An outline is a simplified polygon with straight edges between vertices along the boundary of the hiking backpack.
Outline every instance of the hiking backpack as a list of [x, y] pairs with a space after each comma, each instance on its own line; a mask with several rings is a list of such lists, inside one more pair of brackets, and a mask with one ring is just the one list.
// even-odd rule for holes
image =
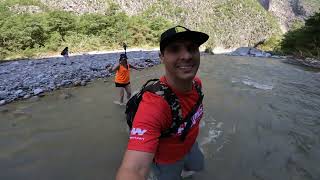
[[179, 128], [182, 123], [187, 122], [186, 126], [182, 132], [181, 137], [182, 142], [185, 138], [192, 124], [192, 117], [195, 113], [202, 102], [203, 98], [203, 94], [201, 90], [201, 86], [195, 81], [192, 82], [195, 87], [199, 96], [199, 98], [197, 102], [191, 110], [183, 120], [181, 108], [178, 97], [175, 94], [168, 86], [163, 83], [158, 79], [151, 79], [146, 82], [138, 92], [129, 99], [126, 105], [126, 109], [125, 111], [127, 123], [130, 130], [132, 129], [133, 121], [138, 108], [143, 96], [144, 92], [150, 92], [158, 95], [165, 99], [170, 107], [172, 116], [172, 123], [170, 128], [162, 132], [160, 137], [168, 137], [177, 132]]

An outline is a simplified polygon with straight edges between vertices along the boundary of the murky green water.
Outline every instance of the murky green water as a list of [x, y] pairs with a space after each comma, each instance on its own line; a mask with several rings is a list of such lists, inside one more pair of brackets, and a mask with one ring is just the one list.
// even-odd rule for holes
[[[202, 60], [199, 75], [203, 81], [205, 96], [205, 115], [201, 124], [202, 128], [199, 140], [202, 149], [206, 157], [206, 170], [200, 174], [196, 175], [193, 179], [210, 180], [228, 180], [232, 179], [261, 180], [277, 179], [286, 180], [307, 180], [320, 179], [320, 135], [320, 72], [286, 64], [278, 60], [241, 57], [217, 56], [204, 56]], [[99, 80], [85, 87], [59, 90], [48, 95], [35, 102], [27, 101], [14, 103], [0, 108], [0, 180], [57, 180], [88, 180], [113, 179], [125, 149], [127, 140], [126, 124], [124, 118], [124, 108], [112, 103], [118, 98], [111, 78], [106, 81]], [[137, 89], [148, 79], [157, 77], [162, 74], [163, 66], [155, 67], [138, 72], [132, 71], [132, 83], [133, 89]], [[70, 98], [65, 99], [66, 94], [71, 94]]]

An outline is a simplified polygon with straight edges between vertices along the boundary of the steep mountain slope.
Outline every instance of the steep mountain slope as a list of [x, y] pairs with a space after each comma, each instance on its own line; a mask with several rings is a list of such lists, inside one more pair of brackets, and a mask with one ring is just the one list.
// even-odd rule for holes
[[268, 11], [272, 13], [277, 19], [283, 32], [285, 32], [289, 30], [292, 26], [294, 22], [298, 21], [302, 21], [307, 17], [313, 14], [320, 9], [320, 1], [318, 0], [265, 0], [259, 0], [260, 4]]
[[74, 11], [81, 14], [83, 13], [90, 12], [104, 13], [105, 9], [112, 3], [119, 5], [120, 9], [127, 13], [129, 15], [144, 15], [147, 17], [156, 17], [161, 16], [166, 18], [176, 24], [182, 24], [193, 29], [201, 30], [209, 33], [211, 38], [206, 45], [212, 47], [221, 46], [226, 48], [230, 48], [242, 46], [249, 46], [268, 38], [275, 34], [279, 34], [280, 32], [275, 18], [265, 11], [258, 1], [254, 0], [224, 0], [187, 0], [183, 1], [177, 0], [134, 0], [136, 1], [120, 0], [107, 1], [101, 0], [80, 0], [82, 1], [70, 0], [55, 1], [51, 0], [39, 0], [51, 8], [69, 11]]
[[[226, 48], [232, 48], [242, 46], [251, 46], [259, 42], [281, 33], [287, 31], [296, 19], [302, 19], [311, 14], [320, 7], [320, 1], [318, 0], [232, 0], [186, 0], [182, 1], [178, 0], [62, 0], [58, 1], [52, 0], [16, 0], [9, 3], [12, 9], [16, 11], [22, 10], [27, 8], [21, 8], [21, 5], [35, 5], [34, 9], [39, 12], [51, 9], [70, 11], [80, 14], [89, 13], [99, 13], [104, 14], [108, 8], [113, 5], [117, 5], [123, 11], [127, 14], [132, 16], [137, 15], [144, 15], [146, 18], [162, 16], [176, 24], [181, 24], [191, 28], [204, 31], [210, 34], [210, 38], [206, 46], [215, 47], [219, 46]], [[29, 9], [24, 11], [30, 12]]]

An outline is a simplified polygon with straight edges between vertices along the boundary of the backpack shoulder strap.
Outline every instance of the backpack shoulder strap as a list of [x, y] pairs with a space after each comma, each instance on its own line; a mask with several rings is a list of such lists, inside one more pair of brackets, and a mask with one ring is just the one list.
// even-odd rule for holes
[[[182, 123], [187, 122], [186, 126], [183, 131], [181, 137], [181, 139], [183, 142], [192, 124], [192, 116], [195, 114], [199, 107], [202, 103], [203, 97], [205, 95], [203, 95], [201, 86], [194, 80], [193, 81], [193, 86], [195, 87], [198, 94], [198, 100], [194, 106], [184, 119], [182, 117], [182, 113], [179, 101], [175, 94], [174, 95], [173, 91], [169, 92], [173, 94], [172, 97], [176, 98], [176, 102], [173, 102], [172, 98], [167, 100], [172, 110], [173, 122], [170, 128], [166, 130], [162, 133], [161, 137], [167, 137], [171, 135], [172, 133], [176, 133], [178, 130], [178, 129]], [[176, 111], [177, 112], [173, 112], [175, 109]], [[174, 108], [176, 107], [177, 109]]]
[[193, 83], [195, 88], [196, 88], [198, 95], [198, 99], [196, 103], [191, 110], [187, 115], [184, 120], [183, 122], [187, 122], [186, 126], [182, 132], [181, 139], [183, 141], [185, 140], [187, 133], [191, 127], [192, 123], [192, 117], [197, 111], [202, 103], [202, 102], [204, 95], [203, 95], [201, 86], [194, 80]]
[[171, 111], [172, 119], [172, 123], [169, 129], [167, 129], [161, 133], [161, 137], [168, 137], [172, 135], [170, 134], [177, 132], [178, 129], [183, 122], [182, 111], [180, 103], [178, 98], [171, 88], [164, 84], [162, 84], [163, 96], [163, 97], [167, 102], [170, 107]]
[[172, 118], [172, 123], [169, 129], [166, 130], [161, 133], [161, 137], [167, 137], [171, 135], [172, 133], [176, 132], [179, 127], [183, 121], [182, 114], [182, 112], [178, 97], [175, 94], [170, 87], [158, 80], [152, 84], [149, 85], [142, 88], [143, 90], [143, 92], [148, 91], [158, 95], [165, 99], [169, 106], [170, 106]]
[[[137, 93], [132, 96], [128, 101], [126, 105], [126, 111], [125, 109], [126, 119], [127, 123], [130, 129], [132, 128], [134, 118], [140, 103], [142, 99], [142, 97], [144, 93], [147, 89], [146, 87], [150, 86], [151, 88], [151, 85], [156, 83], [160, 79], [150, 79], [152, 80], [148, 80]], [[150, 84], [151, 83], [153, 84]]]
[[[175, 94], [170, 87], [163, 83], [157, 79], [151, 79], [144, 84], [139, 92], [142, 96], [144, 92], [148, 91], [158, 95], [164, 98], [167, 102], [170, 107], [172, 116], [172, 122], [171, 127], [162, 132], [160, 137], [168, 137], [177, 132], [178, 129], [182, 123], [187, 122], [187, 123], [186, 127], [182, 133], [181, 139], [184, 140], [188, 131], [191, 127], [192, 121], [191, 119], [202, 103], [203, 96], [202, 92], [201, 87], [196, 81], [193, 81], [193, 84], [198, 94], [199, 98], [196, 104], [184, 119], [183, 119], [182, 115], [182, 111], [178, 97]], [[151, 85], [150, 82], [154, 82]]]

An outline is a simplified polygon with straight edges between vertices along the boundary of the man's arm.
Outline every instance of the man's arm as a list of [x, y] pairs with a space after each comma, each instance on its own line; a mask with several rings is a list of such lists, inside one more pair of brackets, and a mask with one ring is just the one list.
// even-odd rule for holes
[[144, 152], [140, 151], [128, 150], [125, 153], [122, 163], [117, 173], [116, 180], [146, 180], [148, 177], [149, 172], [151, 164], [153, 160], [154, 154], [152, 153]]
[[150, 92], [145, 92], [140, 103], [133, 122], [133, 126], [131, 126], [137, 130], [130, 133], [130, 137], [128, 145], [128, 149], [125, 154], [121, 165], [118, 171], [116, 180], [146, 180], [149, 172], [150, 166], [157, 151], [159, 143], [159, 138], [161, 135], [161, 131], [166, 123], [165, 122], [171, 120], [167, 112], [170, 112], [170, 108], [168, 104], [162, 97], [157, 95]]

